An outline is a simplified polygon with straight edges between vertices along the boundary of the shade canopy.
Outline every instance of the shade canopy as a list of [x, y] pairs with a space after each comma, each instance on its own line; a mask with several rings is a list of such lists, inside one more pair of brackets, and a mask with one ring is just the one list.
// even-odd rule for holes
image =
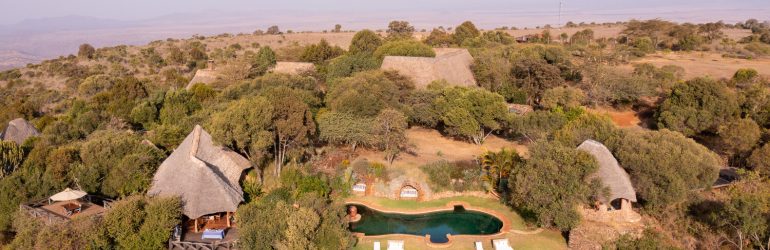
[[54, 195], [50, 197], [51, 200], [56, 201], [64, 201], [75, 200], [83, 197], [87, 195], [87, 193], [83, 191], [77, 190], [73, 190], [69, 188], [66, 188], [65, 190]]

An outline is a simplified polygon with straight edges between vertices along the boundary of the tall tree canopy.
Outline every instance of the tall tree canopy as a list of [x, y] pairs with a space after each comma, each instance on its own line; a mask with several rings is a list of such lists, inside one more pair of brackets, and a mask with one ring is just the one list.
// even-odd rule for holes
[[697, 78], [678, 85], [674, 86], [671, 93], [661, 105], [657, 114], [658, 126], [683, 133], [687, 136], [693, 136], [706, 131], [715, 132], [718, 125], [726, 122], [736, 115], [738, 111], [738, 104], [737, 95], [727, 87], [725, 83], [707, 78]]

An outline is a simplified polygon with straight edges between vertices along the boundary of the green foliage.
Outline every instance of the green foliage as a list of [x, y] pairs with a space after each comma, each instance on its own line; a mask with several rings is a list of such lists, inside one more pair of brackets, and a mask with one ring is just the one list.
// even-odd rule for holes
[[752, 173], [742, 176], [743, 180], [729, 187], [725, 193], [727, 195], [725, 200], [717, 204], [721, 205], [712, 210], [707, 222], [711, 226], [724, 235], [726, 240], [725, 244], [730, 243], [729, 247], [734, 247], [740, 249], [746, 247], [752, 249], [761, 248], [765, 246], [770, 238], [770, 203], [770, 182]]
[[270, 147], [273, 143], [274, 136], [271, 130], [273, 117], [275, 112], [272, 104], [266, 99], [262, 97], [252, 97], [239, 100], [232, 103], [224, 110], [213, 115], [211, 121], [210, 132], [217, 141], [227, 147], [245, 156], [256, 166], [261, 166], [262, 161], [268, 156]]
[[451, 135], [467, 138], [477, 144], [481, 144], [488, 135], [493, 132], [502, 128], [502, 122], [506, 119], [507, 109], [502, 96], [482, 89], [459, 87], [444, 88], [440, 94], [434, 101], [434, 105], [437, 111], [442, 117], [441, 119], [445, 126], [445, 132]]
[[[275, 138], [274, 147], [274, 158], [276, 162], [276, 175], [280, 176], [283, 164], [288, 153], [298, 153], [289, 151], [300, 150], [309, 144], [311, 137], [315, 135], [316, 129], [314, 121], [308, 105], [304, 101], [301, 95], [301, 91], [292, 89], [287, 87], [277, 87], [262, 94], [269, 100], [273, 107], [273, 116], [271, 120], [272, 127]], [[295, 154], [294, 160], [298, 160]]]
[[22, 148], [18, 146], [15, 142], [11, 141], [0, 141], [0, 179], [13, 173], [21, 164], [23, 160], [24, 154]]
[[634, 40], [632, 46], [635, 49], [631, 51], [635, 56], [642, 57], [646, 55], [647, 54], [654, 53], [655, 49], [655, 45], [652, 40], [648, 37], [641, 37]]
[[271, 68], [276, 65], [276, 55], [274, 51], [268, 46], [262, 46], [259, 50], [255, 57], [251, 61], [251, 66], [249, 72], [249, 77], [255, 77], [260, 76], [264, 74]]
[[732, 78], [733, 81], [739, 84], [748, 83], [755, 79], [760, 75], [758, 73], [755, 69], [751, 68], [742, 68], [737, 70], [734, 74]]
[[419, 167], [421, 170], [428, 175], [429, 185], [434, 192], [449, 191], [463, 192], [468, 191], [480, 191], [484, 190], [483, 183], [479, 166], [470, 161], [456, 162], [439, 161], [425, 165]]
[[533, 104], [538, 104], [545, 90], [564, 84], [563, 78], [561, 76], [561, 72], [558, 67], [548, 64], [545, 60], [525, 59], [520, 59], [513, 62], [512, 75], [517, 82], [517, 85], [526, 91], [528, 95], [528, 103]]
[[380, 111], [380, 112], [374, 119], [371, 132], [373, 137], [374, 144], [381, 150], [385, 152], [387, 161], [392, 164], [395, 159], [407, 146], [406, 130], [408, 125], [406, 117], [400, 112], [391, 108], [387, 108]]
[[414, 88], [413, 84], [409, 83], [402, 84], [398, 81], [394, 81], [393, 77], [380, 71], [369, 71], [357, 73], [350, 77], [339, 79], [331, 84], [330, 88], [325, 98], [326, 105], [333, 111], [347, 113], [361, 117], [372, 117], [377, 115], [383, 109], [389, 107], [399, 109], [400, 105], [399, 100], [406, 96], [410, 90]]
[[508, 150], [504, 148], [498, 152], [494, 152], [488, 151], [481, 156], [481, 165], [484, 172], [484, 179], [491, 190], [496, 192], [504, 191], [507, 186], [507, 182], [511, 172], [513, 169], [522, 168], [525, 163], [525, 160], [518, 153], [515, 149], [511, 150]]
[[373, 119], [364, 118], [360, 118], [348, 113], [337, 112], [333, 111], [328, 111], [318, 115], [317, 120], [319, 132], [319, 138], [327, 142], [334, 144], [348, 144], [355, 150], [359, 146], [366, 146], [372, 144], [370, 135]]
[[587, 113], [577, 117], [577, 118], [568, 122], [562, 127], [554, 132], [553, 135], [554, 140], [562, 143], [567, 146], [576, 147], [586, 140], [590, 139], [602, 142], [609, 142], [618, 140], [621, 134], [620, 130], [616, 128], [610, 117], [597, 115], [595, 114]]
[[558, 87], [546, 90], [543, 94], [541, 104], [544, 108], [549, 109], [553, 109], [559, 107], [569, 109], [579, 107], [585, 101], [586, 97], [585, 93], [581, 90], [573, 87], [568, 86], [566, 87]]
[[584, 181], [591, 174], [595, 172], [598, 167], [595, 159], [590, 154], [568, 147], [547, 143], [539, 143], [530, 148], [530, 158], [525, 166], [514, 167], [511, 171], [508, 185], [510, 189], [511, 204], [526, 215], [534, 217], [540, 226], [553, 226], [562, 230], [568, 230], [576, 226], [580, 220], [580, 216], [575, 207], [580, 203], [587, 202], [589, 197], [595, 193], [595, 185], [590, 185]]
[[614, 247], [618, 250], [647, 250], [651, 249], [666, 250], [671, 250], [678, 249], [669, 244], [661, 233], [648, 228], [644, 230], [644, 231], [640, 238], [635, 238], [629, 234], [626, 234], [619, 237], [614, 244]]
[[719, 146], [722, 152], [726, 153], [728, 155], [732, 155], [746, 153], [752, 150], [759, 142], [761, 135], [760, 127], [752, 119], [739, 119], [731, 120], [723, 124], [720, 124], [717, 132], [719, 140]]
[[471, 39], [479, 36], [480, 34], [479, 30], [475, 26], [472, 22], [466, 21], [461, 24], [455, 28], [455, 32], [452, 36], [455, 44], [462, 44], [467, 39]]
[[450, 45], [454, 43], [453, 37], [446, 32], [446, 31], [442, 29], [434, 28], [428, 36], [423, 42], [431, 46], [438, 47], [445, 47]]
[[435, 53], [431, 47], [418, 41], [410, 40], [400, 40], [396, 41], [390, 41], [385, 43], [376, 50], [373, 54], [374, 57], [380, 59], [380, 60], [386, 56], [400, 56], [423, 57], [435, 57]]
[[165, 248], [167, 242], [173, 226], [179, 223], [181, 217], [182, 203], [179, 198], [145, 198], [141, 196], [130, 196], [122, 200], [115, 202], [104, 217], [104, 226], [109, 237], [114, 240], [117, 248], [124, 249], [158, 249]]
[[770, 176], [770, 143], [766, 143], [766, 144], [753, 150], [749, 158], [747, 159], [749, 167], [753, 170], [758, 172], [764, 176]]
[[376, 69], [380, 67], [380, 62], [374, 57], [369, 54], [361, 53], [357, 53], [355, 54], [347, 54], [336, 58], [329, 61], [329, 64], [326, 68], [326, 81], [331, 82], [338, 78], [347, 77], [359, 72]]
[[369, 55], [373, 54], [375, 50], [382, 45], [382, 39], [379, 35], [372, 31], [367, 29], [365, 29], [356, 33], [353, 37], [350, 45], [348, 51], [350, 54], [354, 54], [363, 53]]
[[514, 133], [522, 136], [531, 141], [535, 141], [547, 138], [548, 135], [561, 128], [569, 121], [563, 113], [544, 111], [535, 111], [527, 113], [523, 116], [516, 116], [511, 119], [510, 126]]
[[735, 116], [738, 111], [738, 104], [737, 95], [722, 82], [715, 81], [707, 78], [698, 78], [678, 85], [673, 88], [669, 97], [661, 104], [657, 114], [658, 126], [680, 132], [688, 136], [693, 136], [700, 133], [708, 131], [715, 131], [717, 125], [725, 123], [730, 119]]
[[689, 197], [690, 190], [710, 187], [717, 178], [720, 164], [718, 156], [703, 146], [677, 132], [664, 129], [658, 131], [644, 131], [626, 130], [617, 142], [608, 143], [618, 161], [628, 172], [643, 206], [652, 211], [660, 211], [671, 206], [676, 205]]
[[312, 44], [306, 47], [304, 51], [301, 56], [301, 61], [311, 62], [315, 64], [321, 64], [344, 53], [344, 50], [338, 46], [331, 46], [324, 38], [317, 44]]
[[410, 22], [404, 21], [391, 21], [388, 26], [388, 28], [386, 32], [388, 36], [387, 35], [387, 40], [398, 40], [411, 39], [415, 28], [408, 23]]
[[569, 41], [571, 44], [586, 45], [592, 42], [594, 38], [594, 34], [593, 30], [589, 29], [585, 29], [575, 33], [570, 37]]

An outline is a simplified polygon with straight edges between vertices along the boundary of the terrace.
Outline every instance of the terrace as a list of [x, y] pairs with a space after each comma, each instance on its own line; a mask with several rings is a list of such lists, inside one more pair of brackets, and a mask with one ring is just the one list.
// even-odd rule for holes
[[101, 215], [111, 207], [112, 200], [92, 195], [84, 195], [76, 199], [66, 200], [53, 200], [49, 198], [20, 205], [20, 210], [27, 213], [31, 216], [42, 220], [48, 224], [66, 222], [74, 218]]

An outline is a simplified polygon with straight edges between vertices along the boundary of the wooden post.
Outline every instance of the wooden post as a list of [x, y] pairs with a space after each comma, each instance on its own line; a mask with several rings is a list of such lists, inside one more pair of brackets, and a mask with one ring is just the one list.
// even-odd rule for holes
[[228, 229], [230, 226], [231, 228], [230, 216], [230, 212], [226, 212], [226, 216], [225, 217]]
[[198, 218], [195, 218], [194, 221], [194, 230], [197, 234], [199, 232], [198, 225]]

